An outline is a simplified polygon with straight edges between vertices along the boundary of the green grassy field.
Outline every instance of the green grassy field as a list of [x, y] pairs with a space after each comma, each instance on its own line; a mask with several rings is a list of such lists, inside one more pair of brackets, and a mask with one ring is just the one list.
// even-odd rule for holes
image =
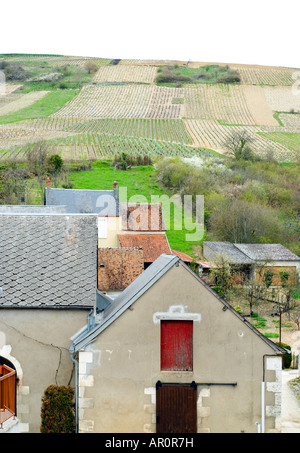
[[14, 113], [0, 117], [0, 124], [4, 124], [16, 122], [24, 120], [46, 117], [57, 111], [61, 107], [79, 93], [79, 90], [58, 90], [49, 93], [42, 99], [25, 108], [18, 111]]
[[[156, 196], [160, 197], [164, 195], [171, 197], [174, 195], [161, 186], [157, 181], [154, 167], [148, 166], [133, 167], [132, 169], [125, 171], [116, 170], [111, 165], [111, 161], [97, 161], [92, 164], [92, 171], [71, 172], [69, 178], [70, 183], [72, 183], [74, 189], [108, 190], [112, 189], [113, 181], [118, 181], [121, 201], [140, 202], [151, 202], [151, 196]], [[171, 206], [171, 213], [169, 225], [168, 224], [168, 213], [162, 202], [162, 207], [165, 221], [167, 228], [166, 234], [171, 248], [188, 254], [194, 256], [193, 245], [199, 245], [200, 241], [186, 241], [186, 235], [195, 232], [195, 228], [193, 223], [186, 218], [180, 207], [175, 204]], [[182, 229], [176, 229], [179, 228], [182, 220]], [[180, 219], [179, 223], [176, 219]], [[194, 230], [190, 229], [194, 226]]]
[[258, 134], [261, 135], [273, 141], [281, 144], [297, 152], [300, 152], [300, 133], [295, 132], [274, 132], [262, 133], [262, 132]]

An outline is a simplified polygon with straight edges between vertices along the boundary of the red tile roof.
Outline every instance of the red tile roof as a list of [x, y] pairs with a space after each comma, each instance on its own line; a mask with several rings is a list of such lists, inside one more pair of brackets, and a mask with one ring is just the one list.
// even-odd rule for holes
[[161, 254], [165, 254], [172, 255], [171, 250], [168, 243], [165, 233], [161, 234], [122, 234], [118, 235], [121, 247], [142, 247], [144, 255], [144, 262], [152, 262], [156, 260]]
[[172, 249], [172, 254], [173, 254], [179, 257], [185, 262], [191, 262], [196, 261], [193, 258], [186, 254], [182, 252], [177, 251]]
[[200, 265], [204, 268], [207, 268], [214, 267], [213, 264], [206, 262], [208, 261], [203, 261], [194, 259], [188, 255], [182, 252], [177, 251], [172, 249], [172, 254], [173, 254], [179, 257], [185, 262], [195, 262], [195, 263]]

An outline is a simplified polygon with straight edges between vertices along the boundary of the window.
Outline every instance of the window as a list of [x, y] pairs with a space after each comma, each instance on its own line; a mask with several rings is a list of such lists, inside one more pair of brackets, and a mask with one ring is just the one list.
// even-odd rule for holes
[[171, 320], [161, 320], [161, 371], [193, 371], [193, 321]]
[[98, 217], [98, 237], [99, 239], [103, 239], [107, 238], [107, 218], [105, 217]]

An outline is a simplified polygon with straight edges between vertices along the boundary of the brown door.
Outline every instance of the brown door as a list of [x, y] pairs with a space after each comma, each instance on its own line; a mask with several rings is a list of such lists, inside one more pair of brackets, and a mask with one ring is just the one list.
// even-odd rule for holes
[[196, 404], [197, 400], [197, 387], [189, 384], [161, 384], [157, 385], [156, 396], [156, 412], [157, 416], [156, 433], [197, 433], [197, 408]]

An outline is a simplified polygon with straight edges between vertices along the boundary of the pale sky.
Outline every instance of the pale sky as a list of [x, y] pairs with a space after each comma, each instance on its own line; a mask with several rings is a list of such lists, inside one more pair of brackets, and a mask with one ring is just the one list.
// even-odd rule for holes
[[34, 0], [16, 0], [0, 6], [1, 25], [0, 30], [0, 53], [41, 53], [128, 59], [150, 59], [183, 60], [223, 63], [236, 63], [281, 66], [300, 68], [299, 36], [300, 0], [253, 0], [249, 1], [225, 0], [171, 0], [80, 0], [52, 0], [45, 2]]

